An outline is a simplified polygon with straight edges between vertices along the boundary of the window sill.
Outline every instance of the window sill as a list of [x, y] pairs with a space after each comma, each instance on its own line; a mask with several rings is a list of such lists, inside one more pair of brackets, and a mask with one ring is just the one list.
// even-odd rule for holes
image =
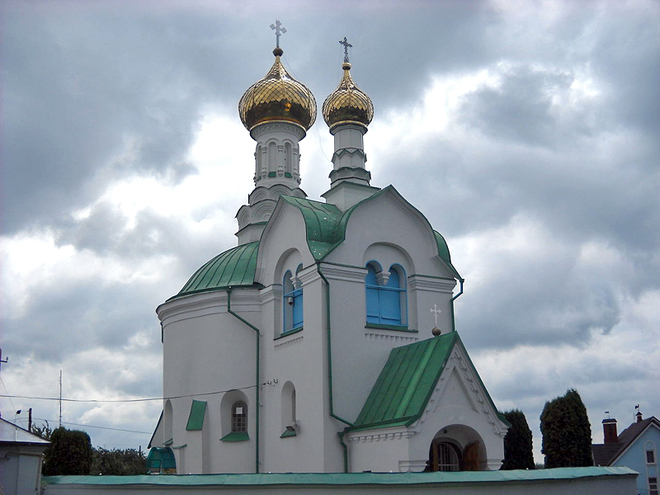
[[284, 332], [278, 336], [273, 339], [276, 340], [287, 337], [287, 336], [295, 334], [302, 331], [303, 327], [302, 326], [293, 329], [286, 332]]
[[411, 333], [418, 333], [418, 331], [413, 329], [409, 329], [406, 325], [388, 325], [384, 324], [366, 323], [365, 328], [377, 329], [390, 330], [406, 332]]
[[247, 432], [232, 432], [227, 435], [221, 438], [220, 441], [227, 442], [238, 442], [245, 441], [249, 440], [249, 436]]

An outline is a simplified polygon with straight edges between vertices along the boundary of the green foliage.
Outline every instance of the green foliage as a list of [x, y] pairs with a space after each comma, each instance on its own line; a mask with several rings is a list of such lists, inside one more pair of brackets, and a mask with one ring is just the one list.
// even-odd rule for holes
[[85, 475], [89, 474], [92, 461], [92, 450], [91, 441], [89, 435], [82, 431], [71, 430], [61, 427], [53, 431], [50, 439], [51, 443], [45, 451], [44, 456], [43, 475]]
[[519, 410], [513, 410], [502, 413], [511, 425], [504, 440], [504, 460], [501, 470], [526, 469], [535, 469], [533, 454], [533, 448], [532, 433], [529, 427], [523, 412]]
[[543, 438], [542, 452], [545, 456], [545, 464], [546, 468], [565, 467], [593, 466], [591, 428], [588, 418], [586, 409], [577, 391], [572, 388], [563, 396], [546, 403], [541, 415], [541, 430]]
[[46, 421], [39, 426], [35, 425], [37, 424], [32, 424], [31, 429], [31, 433], [32, 433], [46, 440], [50, 440], [53, 432], [52, 428], [49, 425], [48, 421]]
[[147, 473], [146, 462], [146, 458], [144, 454], [141, 450], [130, 449], [122, 450], [118, 449], [108, 450], [100, 447], [94, 449], [93, 456], [93, 461], [91, 470], [91, 474], [96, 475], [138, 475]]

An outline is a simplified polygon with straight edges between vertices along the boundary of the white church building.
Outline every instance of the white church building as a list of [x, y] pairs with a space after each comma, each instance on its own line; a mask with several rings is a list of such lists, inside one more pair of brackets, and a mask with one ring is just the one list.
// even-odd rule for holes
[[374, 115], [371, 99], [353, 83], [346, 42], [342, 81], [323, 103], [322, 115], [334, 139], [329, 188], [321, 201], [309, 199], [300, 187], [299, 145], [316, 119], [317, 105], [311, 90], [291, 77], [282, 64], [278, 38], [273, 67], [245, 92], [239, 103], [239, 117], [256, 142], [254, 188], [237, 214], [237, 246], [221, 253], [197, 270], [180, 291], [156, 309], [162, 328], [164, 409], [150, 443], [149, 465], [153, 472], [198, 473], [292, 473], [457, 471], [499, 469], [503, 459], [503, 440], [509, 426], [493, 403], [455, 328], [453, 302], [462, 292], [463, 280], [452, 263], [447, 243], [423, 215], [393, 187], [372, 187], [362, 140]]

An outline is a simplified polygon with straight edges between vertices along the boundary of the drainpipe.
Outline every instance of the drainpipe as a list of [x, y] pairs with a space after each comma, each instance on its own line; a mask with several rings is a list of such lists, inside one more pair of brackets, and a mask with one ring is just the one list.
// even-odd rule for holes
[[[332, 358], [331, 334], [330, 301], [330, 286], [329, 282], [320, 269], [320, 262], [316, 260], [317, 271], [325, 283], [326, 285], [326, 313], [328, 361], [328, 376], [329, 404], [330, 416], [335, 419], [349, 426], [353, 426], [352, 423], [340, 417], [334, 413], [333, 400]], [[346, 430], [342, 432], [338, 432], [341, 444], [344, 451], [344, 468], [345, 472], [348, 472], [348, 454], [346, 444], [342, 441]]]
[[452, 331], [456, 331], [455, 326], [454, 305], [454, 301], [463, 294], [464, 283], [464, 279], [459, 279], [460, 285], [460, 289], [458, 293], [451, 299], [451, 309], [452, 327]]
[[259, 455], [260, 424], [259, 420], [260, 404], [260, 330], [249, 322], [233, 311], [231, 309], [231, 295], [232, 287], [227, 288], [227, 312], [232, 315], [255, 331], [256, 333], [256, 384], [256, 408], [255, 418], [256, 426], [256, 442], [255, 449], [256, 453], [255, 460], [255, 471], [258, 475], [260, 471]]

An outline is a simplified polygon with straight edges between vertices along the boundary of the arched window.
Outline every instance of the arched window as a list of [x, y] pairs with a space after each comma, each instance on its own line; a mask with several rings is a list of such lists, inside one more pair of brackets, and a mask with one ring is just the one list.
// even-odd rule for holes
[[407, 325], [407, 300], [405, 271], [398, 265], [392, 265], [389, 272], [383, 272], [377, 262], [371, 262], [367, 264], [368, 273], [365, 279], [366, 295], [367, 323], [384, 325], [403, 326]]
[[293, 277], [291, 271], [286, 271], [283, 281], [283, 312], [284, 316], [283, 327], [283, 333], [288, 332], [302, 328], [303, 324], [303, 293], [302, 284], [298, 276], [299, 272], [303, 269], [301, 263], [296, 270], [296, 275]]
[[287, 176], [290, 178], [293, 170], [293, 159], [292, 148], [291, 143], [287, 142], [286, 141], [285, 146], [285, 173], [290, 175]]
[[242, 401], [238, 401], [233, 403], [231, 411], [231, 433], [247, 432], [247, 405]]
[[457, 471], [461, 470], [461, 453], [457, 446], [450, 442], [434, 439], [431, 445], [430, 452], [430, 457], [427, 470], [431, 471]]
[[294, 385], [288, 380], [282, 388], [281, 399], [281, 413], [282, 433], [281, 438], [285, 438], [297, 435], [296, 401], [296, 391]]
[[170, 400], [168, 399], [166, 402], [163, 415], [163, 425], [164, 429], [163, 433], [164, 435], [163, 442], [168, 445], [172, 443], [173, 435], [173, 408]]

